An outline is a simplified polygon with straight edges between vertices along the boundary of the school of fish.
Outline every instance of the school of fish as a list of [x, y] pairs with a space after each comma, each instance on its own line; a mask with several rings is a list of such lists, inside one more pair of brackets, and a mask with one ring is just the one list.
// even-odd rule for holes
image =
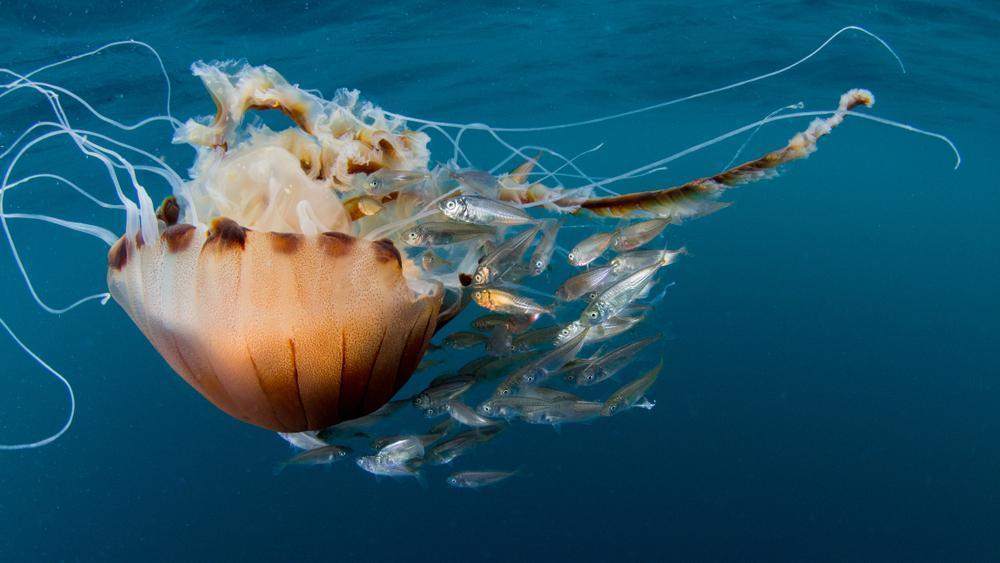
[[[595, 198], [589, 190], [548, 187], [533, 178], [542, 153], [500, 176], [441, 164], [431, 172], [381, 169], [360, 177], [356, 196], [344, 202], [353, 219], [381, 221], [373, 232], [392, 241], [405, 252], [405, 263], [420, 269], [419, 278], [439, 281], [446, 290], [434, 342], [414, 380], [433, 370], [442, 371], [413, 396], [393, 400], [371, 414], [318, 431], [281, 435], [300, 452], [280, 466], [330, 464], [352, 457], [360, 469], [377, 476], [424, 480], [425, 473], [460, 464], [463, 456], [524, 425], [591, 423], [629, 411], [653, 409], [650, 393], [663, 368], [660, 334], [650, 333], [643, 320], [669, 287], [662, 272], [687, 252], [663, 243], [664, 233], [672, 225], [726, 208], [718, 196], [731, 187], [770, 177], [780, 165], [809, 155], [819, 138], [829, 133], [852, 107], [872, 102], [869, 92], [854, 89], [843, 96], [837, 114], [817, 120], [784, 147], [715, 175], [667, 189]], [[449, 474], [444, 481], [457, 489], [493, 486], [518, 474], [518, 470], [472, 467]], [[450, 350], [483, 350], [464, 365], [452, 366]], [[479, 311], [461, 330], [448, 323], [473, 304]], [[554, 260], [563, 260], [576, 272], [561, 280], [549, 279], [567, 267], [552, 268]], [[580, 241], [565, 249], [559, 243], [567, 238]]]

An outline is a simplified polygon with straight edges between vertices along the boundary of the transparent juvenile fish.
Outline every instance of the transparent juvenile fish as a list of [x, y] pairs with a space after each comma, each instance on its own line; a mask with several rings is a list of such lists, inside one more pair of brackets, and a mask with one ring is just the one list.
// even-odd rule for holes
[[450, 245], [476, 239], [491, 238], [495, 236], [495, 229], [488, 226], [449, 222], [427, 222], [415, 226], [403, 231], [402, 238], [403, 242], [410, 246], [419, 247], [433, 247]]
[[571, 401], [582, 400], [579, 396], [570, 392], [543, 386], [526, 386], [519, 389], [516, 396], [529, 398], [533, 398], [551, 402], [564, 401]]
[[563, 381], [570, 384], [576, 384], [577, 379], [585, 368], [588, 366], [591, 360], [587, 359], [579, 359], [569, 363], [560, 371], [560, 375]]
[[531, 276], [537, 276], [544, 272], [548, 267], [555, 249], [558, 234], [560, 227], [560, 222], [553, 220], [549, 220], [543, 223], [542, 229], [542, 237], [534, 250], [527, 266], [527, 273]]
[[575, 246], [570, 252], [567, 257], [570, 264], [576, 266], [584, 266], [591, 263], [602, 255], [607, 249], [611, 243], [613, 232], [606, 232], [604, 233], [596, 233], [586, 238]]
[[449, 476], [446, 481], [450, 486], [458, 488], [477, 488], [496, 484], [515, 475], [517, 472], [493, 471], [460, 471]]
[[602, 413], [603, 403], [595, 401], [576, 400], [554, 402], [546, 406], [526, 409], [521, 413], [521, 419], [532, 424], [546, 424], [555, 425], [572, 422], [582, 422], [599, 417]]
[[402, 191], [418, 185], [431, 177], [428, 172], [381, 169], [370, 174], [366, 177], [362, 186], [363, 190], [370, 196], [384, 196], [395, 191]]
[[498, 281], [506, 274], [520, 261], [526, 250], [538, 233], [539, 227], [536, 226], [510, 238], [484, 256], [480, 261], [473, 276], [473, 286], [483, 286]]
[[318, 439], [328, 442], [332, 439], [343, 437], [354, 437], [359, 435], [361, 430], [368, 428], [391, 416], [404, 407], [410, 404], [410, 400], [392, 400], [370, 414], [358, 418], [345, 421], [333, 426], [317, 431], [316, 435]]
[[452, 399], [445, 405], [452, 419], [463, 425], [475, 428], [481, 428], [495, 425], [496, 422], [479, 415], [471, 408], [460, 401]]
[[522, 332], [528, 328], [537, 320], [539, 315], [535, 314], [529, 315], [511, 315], [499, 313], [492, 313], [475, 318], [472, 322], [472, 326], [478, 330], [488, 332], [498, 326], [502, 326], [512, 333], [515, 334]]
[[495, 358], [487, 356], [479, 356], [468, 362], [462, 366], [457, 370], [458, 375], [467, 376], [474, 376], [483, 366], [487, 366], [494, 362]]
[[589, 328], [586, 339], [586, 343], [597, 342], [611, 338], [629, 330], [641, 321], [643, 317], [629, 317], [618, 315], [598, 325], [590, 326], [580, 320], [574, 321], [560, 328], [554, 336], [554, 345], [559, 346], [564, 344]]
[[458, 331], [450, 334], [445, 338], [444, 343], [448, 347], [456, 349], [465, 349], [486, 343], [488, 339], [485, 335], [478, 333], [463, 331]]
[[511, 314], [551, 314], [551, 308], [542, 306], [529, 298], [496, 288], [480, 288], [472, 292], [473, 300], [479, 305], [489, 310]]
[[551, 326], [526, 332], [513, 339], [512, 346], [513, 350], [517, 352], [530, 351], [551, 343], [553, 338], [560, 332], [560, 326]]
[[469, 376], [450, 376], [449, 378], [441, 380], [436, 383], [432, 382], [431, 386], [416, 395], [413, 399], [413, 405], [422, 410], [434, 409], [442, 406], [449, 400], [461, 395], [473, 385], [474, 379]]
[[477, 429], [473, 429], [457, 434], [452, 438], [433, 447], [427, 455], [425, 460], [432, 465], [441, 465], [448, 464], [456, 458], [470, 451], [479, 445], [493, 439], [501, 430], [501, 426], [495, 425]]
[[679, 255], [686, 254], [686, 248], [683, 247], [677, 250], [654, 250], [634, 251], [621, 254], [612, 259], [609, 263], [612, 273], [616, 276], [621, 276], [630, 274], [640, 269], [657, 264], [664, 266], [671, 264]]
[[636, 359], [638, 352], [659, 339], [659, 334], [655, 336], [627, 344], [609, 352], [589, 363], [576, 378], [575, 383], [580, 386], [591, 386], [606, 380], [620, 371]]
[[451, 267], [453, 264], [449, 261], [430, 251], [426, 251], [421, 256], [421, 264], [424, 270], [428, 272], [434, 272]]
[[488, 196], [496, 194], [499, 188], [499, 180], [494, 176], [488, 172], [477, 170], [468, 170], [459, 172], [451, 172], [450, 176], [464, 186], [477, 193]]
[[491, 418], [499, 418], [510, 419], [519, 417], [522, 411], [527, 408], [536, 407], [543, 407], [553, 402], [548, 399], [515, 395], [499, 396], [495, 395], [477, 406], [476, 411], [480, 415]]
[[504, 376], [508, 371], [511, 366], [527, 363], [537, 359], [542, 353], [535, 351], [534, 352], [524, 353], [499, 357], [489, 358], [489, 361], [483, 364], [476, 369], [473, 374], [477, 382], [495, 379]]
[[615, 231], [611, 239], [611, 248], [617, 252], [628, 251], [639, 247], [656, 238], [670, 224], [671, 220], [663, 218], [658, 218], [631, 224], [620, 228]]
[[511, 353], [513, 349], [513, 336], [510, 330], [504, 325], [498, 325], [491, 330], [486, 342], [486, 353], [492, 356], [505, 356]]
[[[370, 445], [371, 449], [377, 451], [381, 450], [390, 444], [411, 437], [418, 439], [425, 449], [433, 443], [445, 435], [446, 430], [441, 430], [435, 431], [433, 429], [427, 433], [419, 435], [402, 435], [382, 437], [374, 439]], [[439, 424], [434, 427], [442, 426]]]
[[483, 197], [471, 195], [460, 195], [439, 202], [438, 207], [446, 216], [454, 221], [482, 225], [522, 225], [533, 224], [537, 221], [531, 217], [523, 209], [498, 201]]
[[413, 459], [423, 456], [425, 451], [423, 442], [420, 437], [412, 436], [405, 436], [387, 444], [379, 449], [375, 457], [379, 464], [387, 466], [396, 466], [404, 464]]
[[513, 372], [494, 392], [494, 396], [503, 396], [513, 394], [513, 391], [526, 385], [537, 384], [550, 376], [576, 357], [583, 346], [587, 331], [583, 331], [574, 338], [562, 345], [544, 354], [536, 360]]
[[361, 456], [356, 461], [357, 465], [363, 470], [367, 472], [378, 476], [397, 477], [413, 477], [419, 480], [421, 479], [419, 472], [413, 464], [388, 465], [380, 461], [377, 456]]
[[326, 445], [299, 453], [285, 462], [280, 464], [276, 467], [274, 472], [276, 475], [289, 465], [323, 465], [332, 464], [349, 456], [352, 452], [351, 448], [346, 446], [334, 445]]
[[612, 274], [612, 268], [608, 266], [595, 268], [585, 271], [566, 280], [555, 292], [555, 299], [566, 302], [575, 300], [588, 293], [598, 286]]
[[301, 450], [310, 450], [323, 447], [329, 445], [325, 442], [317, 437], [317, 432], [313, 431], [305, 431], [294, 433], [283, 433], [279, 432], [278, 435], [294, 447]]
[[601, 414], [605, 416], [611, 416], [617, 413], [630, 408], [639, 408], [652, 409], [655, 404], [644, 398], [646, 393], [656, 380], [662, 368], [663, 362], [662, 357], [657, 366], [637, 379], [626, 384], [608, 398], [602, 407]]
[[425, 435], [438, 435], [442, 436], [447, 434], [455, 425], [455, 422], [450, 418], [442, 421], [436, 424], [427, 431], [429, 432]]
[[592, 327], [588, 334], [587, 343], [599, 342], [613, 338], [630, 330], [639, 324], [644, 319], [641, 317], [628, 317], [619, 315], [600, 325]]
[[616, 315], [633, 301], [650, 282], [660, 267], [660, 263], [649, 267], [641, 269], [619, 281], [604, 291], [587, 306], [580, 318], [581, 322], [588, 326], [600, 325]]

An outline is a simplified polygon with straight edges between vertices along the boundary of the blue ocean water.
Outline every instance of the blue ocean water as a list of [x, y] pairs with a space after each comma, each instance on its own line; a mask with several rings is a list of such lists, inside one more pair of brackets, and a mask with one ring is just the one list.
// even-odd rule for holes
[[[872, 113], [949, 136], [961, 151], [962, 167], [942, 141], [850, 117], [807, 160], [791, 164], [779, 178], [730, 191], [728, 210], [668, 230], [668, 241], [691, 252], [665, 275], [674, 284], [650, 320], [667, 337], [643, 359], [665, 358], [664, 372], [652, 392], [657, 408], [559, 429], [523, 426], [460, 461], [463, 468], [522, 468], [522, 475], [495, 488], [472, 491], [448, 488], [443, 471], [431, 472], [427, 490], [411, 481], [376, 480], [349, 464], [271, 473], [292, 452], [278, 437], [224, 416], [176, 377], [114, 302], [49, 316], [32, 301], [5, 245], [0, 261], [0, 314], [29, 346], [72, 381], [79, 402], [75, 423], [64, 437], [43, 449], [0, 453], [0, 561], [546, 560], [993, 560], [1000, 557], [1000, 363], [997, 359], [1000, 192], [993, 169], [1000, 93], [1000, 10], [994, 2], [784, 3], [540, 2], [498, 7], [490, 3], [259, 3], [245, 2], [0, 3], [0, 66], [23, 72], [115, 40], [134, 38], [157, 48], [172, 82], [172, 112], [181, 119], [213, 112], [212, 103], [187, 69], [194, 60], [238, 58], [273, 66], [293, 82], [328, 94], [345, 85], [392, 111], [444, 121], [527, 127], [580, 120], [673, 99], [776, 70], [806, 55], [843, 25], [861, 25], [888, 41], [907, 66], [904, 74], [890, 53], [864, 34], [845, 33], [810, 61], [783, 74], [733, 90], [596, 126], [511, 137], [519, 144], [542, 144], [573, 154], [606, 143], [582, 162], [596, 176], [614, 175], [704, 141], [801, 100], [807, 109], [830, 109], [849, 87], [868, 87], [877, 97]], [[117, 120], [133, 121], [165, 111], [165, 89], [154, 58], [126, 47], [55, 69], [38, 78], [66, 86]], [[43, 224], [11, 223], [39, 294], [56, 305], [105, 290], [105, 249], [98, 241]], [[0, 444], [35, 439], [59, 429], [67, 406], [63, 389], [7, 339], [0, 337]], [[722, 169], [747, 138], [743, 135], [672, 163], [661, 173], [615, 186], [622, 192], [672, 185]], [[36, 188], [5, 204], [122, 229], [122, 219], [62, 190]], [[111, 199], [106, 173], [68, 147], [53, 143], [25, 161], [22, 174], [56, 170]], [[37, 95], [7, 95], [0, 110], [0, 146], [52, 112]], [[155, 125], [120, 138], [153, 149], [180, 171], [192, 162], [191, 149], [170, 145], [170, 128]], [[746, 145], [745, 157], [782, 145], [805, 121], [770, 123]], [[495, 147], [472, 139], [484, 162], [496, 161]], [[431, 145], [440, 161], [451, 157], [447, 145]]]

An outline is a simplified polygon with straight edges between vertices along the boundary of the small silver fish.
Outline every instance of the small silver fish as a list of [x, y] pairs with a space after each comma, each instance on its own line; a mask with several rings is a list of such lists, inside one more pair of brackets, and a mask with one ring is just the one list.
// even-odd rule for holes
[[278, 465], [275, 470], [276, 475], [289, 465], [323, 465], [332, 464], [349, 456], [352, 452], [351, 448], [346, 446], [334, 445], [328, 445], [302, 452], [294, 456], [285, 462]]
[[484, 256], [480, 261], [473, 276], [473, 286], [484, 286], [499, 280], [517, 264], [539, 231], [539, 227], [535, 226], [507, 240]]
[[528, 264], [528, 275], [533, 276], [537, 276], [544, 272], [548, 267], [555, 249], [558, 234], [560, 227], [560, 222], [553, 220], [549, 220], [543, 223], [542, 230], [543, 235], [538, 244], [533, 252]]
[[323, 447], [329, 445], [325, 442], [317, 437], [317, 432], [313, 431], [305, 431], [294, 433], [283, 433], [279, 432], [278, 435], [294, 447], [301, 450], [310, 450]]
[[402, 238], [403, 242], [410, 246], [417, 247], [433, 247], [444, 246], [473, 240], [494, 237], [496, 233], [495, 229], [487, 226], [448, 222], [426, 222], [403, 231]]
[[494, 391], [493, 397], [507, 396], [513, 394], [515, 390], [527, 385], [536, 384], [546, 379], [576, 357], [583, 345], [588, 331], [584, 330], [574, 338], [562, 345], [544, 354], [534, 361], [526, 364], [509, 375]]
[[555, 295], [557, 300], [566, 302], [575, 300], [593, 290], [612, 275], [612, 269], [609, 265], [603, 267], [591, 269], [574, 276], [568, 279], [556, 290]]
[[610, 245], [613, 233], [607, 232], [605, 233], [597, 233], [586, 238], [575, 246], [570, 252], [567, 257], [570, 264], [576, 266], [584, 266], [591, 263], [602, 255]]
[[541, 386], [526, 386], [518, 391], [516, 396], [539, 399], [552, 402], [565, 401], [574, 401], [581, 400], [580, 397], [570, 392]]
[[611, 248], [617, 252], [621, 252], [631, 250], [639, 247], [656, 238], [671, 223], [671, 219], [657, 218], [621, 227], [616, 230], [611, 239]]
[[474, 410], [458, 400], [453, 399], [448, 402], [446, 407], [452, 419], [463, 425], [475, 428], [481, 428], [490, 426], [494, 426], [496, 422], [479, 415]]
[[[370, 445], [371, 449], [377, 451], [381, 450], [390, 444], [404, 439], [410, 437], [414, 437], [418, 439], [425, 448], [429, 447], [432, 443], [444, 436], [445, 432], [444, 430], [434, 432], [433, 428], [431, 431], [425, 434], [417, 435], [413, 436], [409, 435], [388, 436], [374, 439]], [[438, 424], [434, 428], [442, 426]]]
[[401, 409], [412, 403], [407, 399], [390, 401], [375, 411], [367, 415], [354, 419], [344, 421], [316, 432], [316, 437], [321, 440], [328, 442], [333, 439], [343, 437], [354, 437], [359, 435], [361, 430], [368, 428], [391, 416]]
[[476, 411], [480, 415], [491, 418], [500, 418], [509, 419], [519, 417], [523, 410], [529, 408], [545, 406], [553, 402], [548, 399], [515, 395], [499, 396], [495, 395], [477, 406]]
[[556, 401], [544, 407], [526, 409], [521, 415], [521, 419], [532, 424], [543, 424], [558, 425], [563, 423], [588, 421], [601, 416], [604, 404], [600, 402], [582, 400]]
[[511, 315], [499, 313], [491, 313], [477, 318], [472, 321], [472, 326], [478, 330], [488, 332], [499, 326], [503, 326], [513, 334], [521, 333], [528, 328], [537, 320], [539, 315]]
[[601, 412], [602, 416], [611, 416], [617, 413], [630, 408], [638, 408], [653, 409], [654, 403], [643, 397], [656, 380], [662, 368], [663, 362], [662, 357], [657, 366], [637, 379], [626, 384], [608, 398], [603, 405]]
[[421, 264], [424, 270], [428, 272], [433, 272], [453, 266], [451, 262], [430, 251], [426, 251], [421, 256]]
[[650, 282], [660, 267], [660, 263], [640, 270], [626, 277], [601, 293], [597, 298], [592, 301], [584, 311], [579, 320], [587, 326], [593, 326], [601, 324], [615, 316], [637, 298]]
[[559, 326], [551, 326], [530, 331], [522, 334], [515, 338], [512, 343], [513, 351], [520, 352], [535, 350], [552, 342], [552, 340], [561, 330]]
[[378, 463], [385, 466], [397, 466], [402, 465], [411, 460], [423, 456], [425, 451], [423, 441], [417, 436], [405, 436], [387, 444], [380, 449], [375, 456]]
[[492, 356], [505, 356], [510, 354], [513, 349], [513, 336], [510, 330], [504, 325], [500, 325], [493, 328], [490, 333], [486, 345], [486, 353]]
[[426, 457], [427, 462], [433, 465], [441, 465], [448, 464], [456, 458], [467, 453], [479, 445], [492, 439], [501, 432], [502, 427], [497, 425], [477, 429], [473, 429], [457, 434], [452, 438], [433, 447]]
[[470, 195], [461, 195], [438, 202], [439, 209], [450, 219], [464, 223], [483, 225], [523, 225], [536, 223], [536, 221], [520, 208], [495, 200], [483, 197]]
[[640, 269], [651, 266], [655, 264], [660, 264], [664, 266], [671, 264], [680, 254], [686, 254], [686, 248], [683, 247], [677, 250], [656, 250], [634, 251], [621, 254], [612, 259], [609, 263], [613, 273], [616, 276], [628, 275]]
[[357, 465], [365, 471], [378, 476], [397, 477], [414, 477], [420, 480], [421, 478], [417, 469], [412, 464], [387, 465], [379, 461], [377, 456], [361, 456], [356, 461]]
[[651, 337], [624, 345], [601, 356], [585, 367], [575, 380], [576, 384], [580, 386], [591, 386], [606, 380], [620, 371], [635, 359], [638, 352], [659, 339], [659, 334]]
[[449, 476], [446, 481], [450, 486], [458, 488], [478, 488], [496, 484], [509, 478], [516, 474], [516, 472], [494, 471], [460, 471]]
[[485, 363], [479, 367], [472, 373], [477, 382], [496, 379], [505, 375], [512, 366], [531, 362], [540, 357], [542, 353], [537, 351], [534, 351], [526, 353], [490, 358], [490, 361]]
[[479, 194], [486, 196], [494, 195], [498, 191], [499, 185], [499, 179], [487, 172], [478, 170], [467, 170], [459, 172], [451, 172], [450, 176], [462, 185]]
[[460, 331], [449, 334], [444, 341], [444, 345], [456, 349], [466, 349], [486, 343], [488, 339], [485, 335], [478, 333], [463, 331]]
[[427, 172], [381, 169], [370, 174], [366, 177], [362, 186], [366, 194], [370, 196], [384, 196], [394, 191], [401, 191], [419, 184], [428, 179], [431, 175]]
[[439, 408], [443, 406], [448, 400], [458, 397], [469, 389], [475, 381], [473, 377], [465, 375], [461, 376], [450, 376], [446, 378], [440, 378], [431, 383], [429, 387], [422, 391], [413, 398], [412, 402], [415, 407], [424, 410]]

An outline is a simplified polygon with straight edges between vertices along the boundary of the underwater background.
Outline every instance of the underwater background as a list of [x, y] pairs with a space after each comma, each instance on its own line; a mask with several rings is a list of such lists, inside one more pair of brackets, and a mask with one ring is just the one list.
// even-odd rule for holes
[[[231, 420], [177, 377], [113, 301], [50, 316], [32, 301], [5, 244], [0, 255], [0, 314], [26, 343], [72, 381], [79, 405], [72, 430], [47, 448], [0, 453], [0, 561], [540, 560], [995, 560], [1000, 558], [1000, 296], [1000, 189], [995, 172], [1000, 103], [1000, 6], [995, 2], [536, 2], [519, 4], [394, 2], [186, 2], [28, 3], [0, 0], [0, 66], [22, 72], [117, 40], [135, 38], [157, 48], [173, 84], [172, 114], [181, 119], [213, 112], [212, 102], [187, 68], [196, 60], [238, 58], [275, 67], [293, 83], [329, 94], [346, 85], [390, 111], [445, 121], [511, 126], [548, 125], [616, 113], [728, 84], [783, 67], [807, 54], [843, 25], [862, 25], [888, 42], [907, 65], [903, 74], [890, 52], [860, 33], [844, 33], [810, 61], [770, 80], [592, 127], [515, 136], [518, 144], [544, 144], [572, 155], [604, 142], [603, 149], [579, 161], [592, 175], [610, 176], [684, 149], [800, 101], [807, 109], [832, 109], [847, 88], [868, 87], [877, 98], [871, 113], [948, 135], [962, 152], [962, 167], [942, 141], [850, 117], [807, 160], [792, 163], [780, 177], [727, 192], [731, 208], [665, 231], [671, 247], [685, 245], [691, 253], [663, 273], [672, 286], [648, 319], [666, 338], [642, 352], [647, 366], [663, 355], [664, 371], [651, 393], [657, 408], [560, 428], [523, 425], [457, 461], [459, 468], [519, 469], [520, 476], [476, 492], [447, 487], [444, 470], [428, 471], [428, 489], [410, 480], [375, 479], [350, 463], [272, 472], [292, 451], [277, 435]], [[155, 60], [143, 51], [124, 47], [39, 75], [76, 92], [110, 115], [127, 122], [163, 112], [166, 91]], [[19, 222], [11, 226], [34, 282], [46, 300], [62, 304], [105, 289], [106, 249], [100, 242], [47, 225]], [[67, 408], [64, 389], [4, 336], [0, 340], [0, 443], [35, 440], [60, 428]], [[745, 134], [672, 163], [666, 171], [615, 186], [623, 192], [673, 185], [722, 170], [747, 138]], [[121, 214], [98, 211], [60, 190], [37, 187], [7, 204], [123, 230]], [[21, 174], [57, 170], [104, 196], [112, 194], [106, 175], [66, 145], [53, 144], [25, 163]], [[51, 112], [38, 97], [17, 93], [0, 106], [0, 147]], [[170, 145], [170, 128], [163, 124], [120, 136], [154, 150], [180, 171], [194, 161], [190, 148]], [[808, 122], [788, 120], [764, 126], [741, 154], [748, 159], [780, 146]], [[416, 373], [401, 397], [443, 370]], [[480, 351], [444, 353], [457, 366]], [[449, 146], [431, 144], [432, 158], [450, 159]], [[498, 159], [483, 142], [484, 166]], [[570, 272], [561, 259], [552, 280]]]

